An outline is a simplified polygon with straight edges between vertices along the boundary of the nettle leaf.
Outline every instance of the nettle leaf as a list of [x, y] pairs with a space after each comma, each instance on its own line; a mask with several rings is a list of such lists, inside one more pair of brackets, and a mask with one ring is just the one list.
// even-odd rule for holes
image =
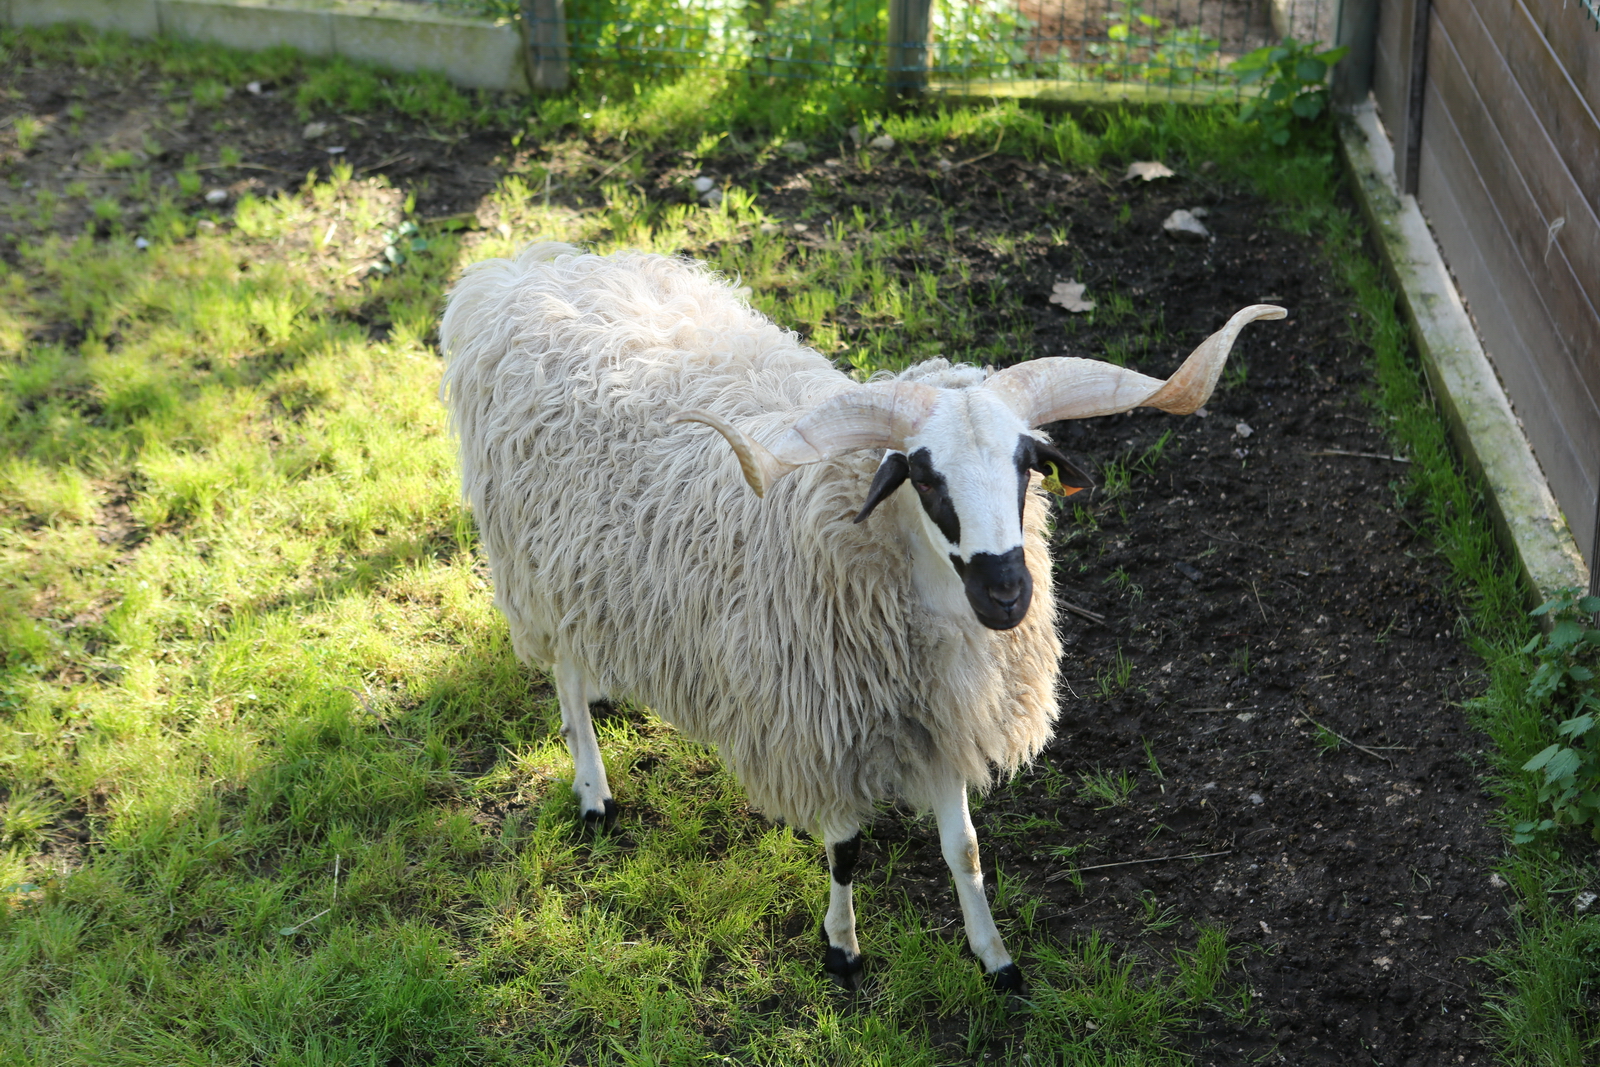
[[1567, 669], [1567, 675], [1572, 679], [1576, 681], [1583, 682], [1591, 680], [1595, 677], [1594, 672], [1588, 668], [1578, 665], [1573, 665]]
[[1300, 60], [1295, 69], [1295, 76], [1303, 82], [1320, 84], [1326, 76], [1328, 68], [1326, 63], [1320, 59], [1312, 57]]
[[1323, 101], [1320, 93], [1301, 94], [1293, 100], [1291, 107], [1294, 113], [1300, 118], [1309, 120], [1315, 118], [1323, 109]]
[[1527, 771], [1535, 771], [1545, 766], [1563, 747], [1559, 744], [1552, 744], [1531, 758], [1523, 765], [1522, 770]]
[[1558, 649], [1564, 650], [1578, 643], [1584, 637], [1584, 627], [1576, 621], [1569, 619], [1564, 619], [1557, 622], [1549, 634], [1548, 647], [1553, 650]]
[[1600, 596], [1584, 596], [1578, 600], [1577, 605], [1579, 611], [1589, 615], [1600, 614]]
[[1547, 662], [1541, 665], [1536, 671], [1528, 685], [1529, 694], [1537, 699], [1549, 697], [1559, 686], [1564, 679], [1565, 671], [1559, 665]]
[[1557, 752], [1545, 763], [1544, 768], [1547, 783], [1556, 783], [1572, 777], [1582, 764], [1581, 754], [1575, 749], [1559, 747]]
[[1583, 735], [1593, 728], [1595, 720], [1593, 715], [1586, 714], [1563, 721], [1557, 728], [1558, 735], [1576, 738]]

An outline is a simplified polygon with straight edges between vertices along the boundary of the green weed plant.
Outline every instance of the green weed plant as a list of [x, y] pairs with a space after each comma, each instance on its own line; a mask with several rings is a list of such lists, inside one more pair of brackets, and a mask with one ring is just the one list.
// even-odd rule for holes
[[1523, 845], [1541, 835], [1567, 828], [1586, 829], [1595, 840], [1600, 841], [1600, 751], [1594, 747], [1596, 716], [1600, 711], [1600, 691], [1594, 668], [1600, 646], [1600, 629], [1592, 624], [1600, 609], [1600, 597], [1582, 595], [1577, 589], [1565, 590], [1532, 611], [1532, 616], [1549, 616], [1550, 630], [1531, 639], [1521, 650], [1539, 663], [1526, 688], [1530, 702], [1550, 709], [1560, 721], [1554, 731], [1560, 739], [1543, 749], [1522, 765], [1522, 770], [1542, 775], [1537, 800], [1551, 809], [1550, 817], [1516, 824], [1513, 841]]
[[1260, 85], [1263, 91], [1243, 104], [1240, 114], [1241, 120], [1258, 124], [1266, 141], [1277, 146], [1286, 146], [1297, 135], [1326, 141], [1327, 126], [1318, 122], [1328, 111], [1330, 99], [1328, 77], [1332, 66], [1349, 53], [1349, 48], [1344, 46], [1319, 52], [1316, 43], [1307, 43], [1288, 36], [1281, 44], [1258, 49], [1241, 57], [1231, 65], [1231, 72], [1242, 86]]

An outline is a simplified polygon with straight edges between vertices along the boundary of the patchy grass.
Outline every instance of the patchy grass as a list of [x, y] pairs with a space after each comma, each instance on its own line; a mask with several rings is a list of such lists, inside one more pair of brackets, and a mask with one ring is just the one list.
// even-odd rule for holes
[[[1038, 1062], [1176, 1064], [1200, 1018], [1246, 1012], [1221, 933], [1189, 924], [1169, 956], [1132, 955], [1096, 937], [1064, 943], [1045, 934], [1038, 899], [996, 871], [996, 912], [1035, 985], [1030, 1010], [1016, 1013], [992, 998], [957, 929], [932, 930], [924, 913], [871, 877], [857, 885], [865, 951], [879, 963], [865, 997], [840, 998], [818, 968], [826, 878], [818, 846], [754, 816], [715, 756], [631, 707], [599, 724], [626, 816], [614, 838], [580, 840], [551, 688], [515, 663], [459, 498], [431, 343], [442, 292], [465, 262], [511, 252], [536, 236], [701, 255], [753, 287], [757, 304], [863, 374], [933, 352], [983, 360], [1006, 341], [979, 337], [960, 277], [902, 276], [891, 265], [909, 249], [936, 253], [952, 236], [865, 214], [812, 250], [781, 241], [753, 192], [732, 186], [716, 209], [649, 200], [618, 176], [586, 210], [548, 203], [524, 178], [508, 177], [480, 206], [487, 230], [416, 219], [404, 192], [345, 167], [279, 197], [241, 199], [230, 212], [184, 205], [200, 189], [195, 160], [171, 188], [134, 180], [68, 231], [41, 196], [0, 280], [0, 1051], [12, 1062], [691, 1062], [729, 1054], [748, 1062], [948, 1063], [1003, 1050]], [[185, 108], [213, 108], [240, 79], [270, 77], [320, 106], [400, 109], [431, 122], [508, 122], [519, 117], [421, 78], [387, 81], [343, 65], [61, 34], [30, 37], [35, 62], [160, 66]], [[885, 118], [896, 137], [1089, 156], [1100, 141], [1013, 110]], [[673, 113], [598, 112], [595, 125], [659, 122], [661, 136], [689, 136]], [[106, 148], [101, 168], [138, 170], [134, 150]]]
[[[1224, 936], [1151, 908], [1151, 928], [1184, 930], [1170, 956], [1131, 956], [1095, 937], [1063, 944], [1043, 934], [1036, 900], [996, 871], [996, 915], [1036, 986], [1030, 1012], [1010, 1014], [986, 992], [957, 932], [939, 930], [875, 878], [857, 882], [864, 949], [880, 963], [866, 997], [842, 999], [820, 978], [818, 930], [827, 889], [818, 846], [754, 818], [715, 757], [630, 707], [598, 727], [627, 816], [613, 839], [579, 840], [551, 689], [516, 664], [488, 593], [439, 407], [433, 327], [443, 289], [462, 265], [541, 237], [696, 254], [745, 279], [761, 308], [862, 374], [936, 353], [984, 361], [1017, 340], [980, 332], [959, 270], [905, 277], [892, 265], [907, 250], [937, 256], [953, 236], [880, 214], [839, 223], [820, 249], [783, 242], [755, 194], [733, 186], [714, 210], [643, 198], [620, 165], [597, 206], [575, 211], [537, 196], [530, 178], [508, 177], [483, 203], [483, 232], [426, 223], [384, 274], [410, 209], [404, 192], [345, 170], [279, 198], [241, 201], [231, 216], [190, 210], [148, 183], [93, 209], [100, 231], [64, 232], [43, 189], [0, 280], [0, 820], [0, 1053], [17, 1062], [609, 1062], [940, 1063], [1001, 1052], [1036, 1063], [1177, 1063], [1203, 1015], [1246, 1016], [1250, 991], [1231, 981]], [[424, 123], [503, 129], [509, 138], [675, 144], [696, 155], [780, 152], [786, 139], [872, 120], [914, 152], [999, 152], [1105, 172], [1133, 157], [1220, 163], [1216, 180], [1249, 182], [1284, 204], [1283, 224], [1319, 234], [1358, 299], [1380, 369], [1379, 403], [1414, 462], [1404, 490], [1428, 502], [1437, 541], [1461, 574], [1469, 629], [1494, 678], [1475, 710], [1492, 736], [1508, 824], [1532, 813], [1534, 786], [1515, 768], [1547, 742], [1550, 725], [1522, 700], [1527, 622], [1470, 480], [1459, 472], [1353, 218], [1338, 205], [1326, 155], [1258, 153], [1251, 133], [1218, 111], [1104, 115], [1091, 126], [1011, 108], [873, 116], [870, 100], [734, 92], [716, 79], [532, 106], [340, 63], [54, 31], [25, 38], [36, 62], [159, 71], [174, 82], [173, 108], [206, 110], [251, 79], [287, 86], [303, 109], [396, 110]], [[1507, 982], [1496, 1016], [1511, 1062], [1578, 1064], [1593, 1054], [1596, 917], [1574, 914], [1567, 890], [1593, 876], [1555, 842], [1508, 857], [1505, 873], [1522, 898], [1521, 939], [1493, 958]], [[1125, 342], [1124, 359], [1166, 342], [1159, 320]], [[43, 129], [30, 115], [13, 123], [17, 151], [31, 152]], [[1106, 293], [1101, 323], [1132, 314], [1125, 295]], [[121, 222], [133, 204], [144, 213], [142, 250]], [[1081, 783], [1113, 804], [1127, 782]], [[106, 169], [138, 169], [121, 148], [99, 159]], [[178, 179], [185, 197], [199, 192], [198, 159]], [[1100, 685], [1130, 684], [1120, 664]]]

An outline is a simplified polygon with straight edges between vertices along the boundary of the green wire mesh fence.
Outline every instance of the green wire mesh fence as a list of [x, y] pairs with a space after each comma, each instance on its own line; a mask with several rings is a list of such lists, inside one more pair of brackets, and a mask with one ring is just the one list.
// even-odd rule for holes
[[1123, 84], [1211, 92], [1234, 85], [1228, 69], [1235, 58], [1288, 36], [1332, 45], [1339, 0], [563, 0], [434, 0], [491, 14], [518, 14], [530, 28], [534, 54], [559, 55], [575, 75], [635, 73], [640, 81], [668, 79], [693, 71], [740, 73], [759, 78], [840, 81], [877, 84], [894, 91], [987, 88]]

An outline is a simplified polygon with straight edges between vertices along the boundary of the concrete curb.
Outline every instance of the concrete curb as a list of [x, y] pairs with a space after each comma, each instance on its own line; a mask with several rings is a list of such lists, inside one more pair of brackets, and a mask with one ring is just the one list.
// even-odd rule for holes
[[1340, 139], [1358, 200], [1390, 280], [1396, 287], [1429, 382], [1450, 427], [1458, 451], [1490, 489], [1487, 499], [1497, 533], [1519, 568], [1531, 602], [1541, 602], [1557, 589], [1589, 585], [1589, 571], [1473, 326], [1414, 197], [1399, 194], [1394, 175], [1392, 150], [1369, 101], [1340, 123]]
[[97, 0], [0, 0], [0, 22], [13, 26], [37, 26], [80, 21], [102, 31], [117, 31], [137, 37], [175, 36], [252, 51], [285, 44], [313, 56], [342, 56], [403, 71], [437, 71], [462, 87], [517, 92], [528, 92], [524, 42], [517, 22], [442, 16], [413, 5], [376, 0], [359, 13], [308, 0]]

